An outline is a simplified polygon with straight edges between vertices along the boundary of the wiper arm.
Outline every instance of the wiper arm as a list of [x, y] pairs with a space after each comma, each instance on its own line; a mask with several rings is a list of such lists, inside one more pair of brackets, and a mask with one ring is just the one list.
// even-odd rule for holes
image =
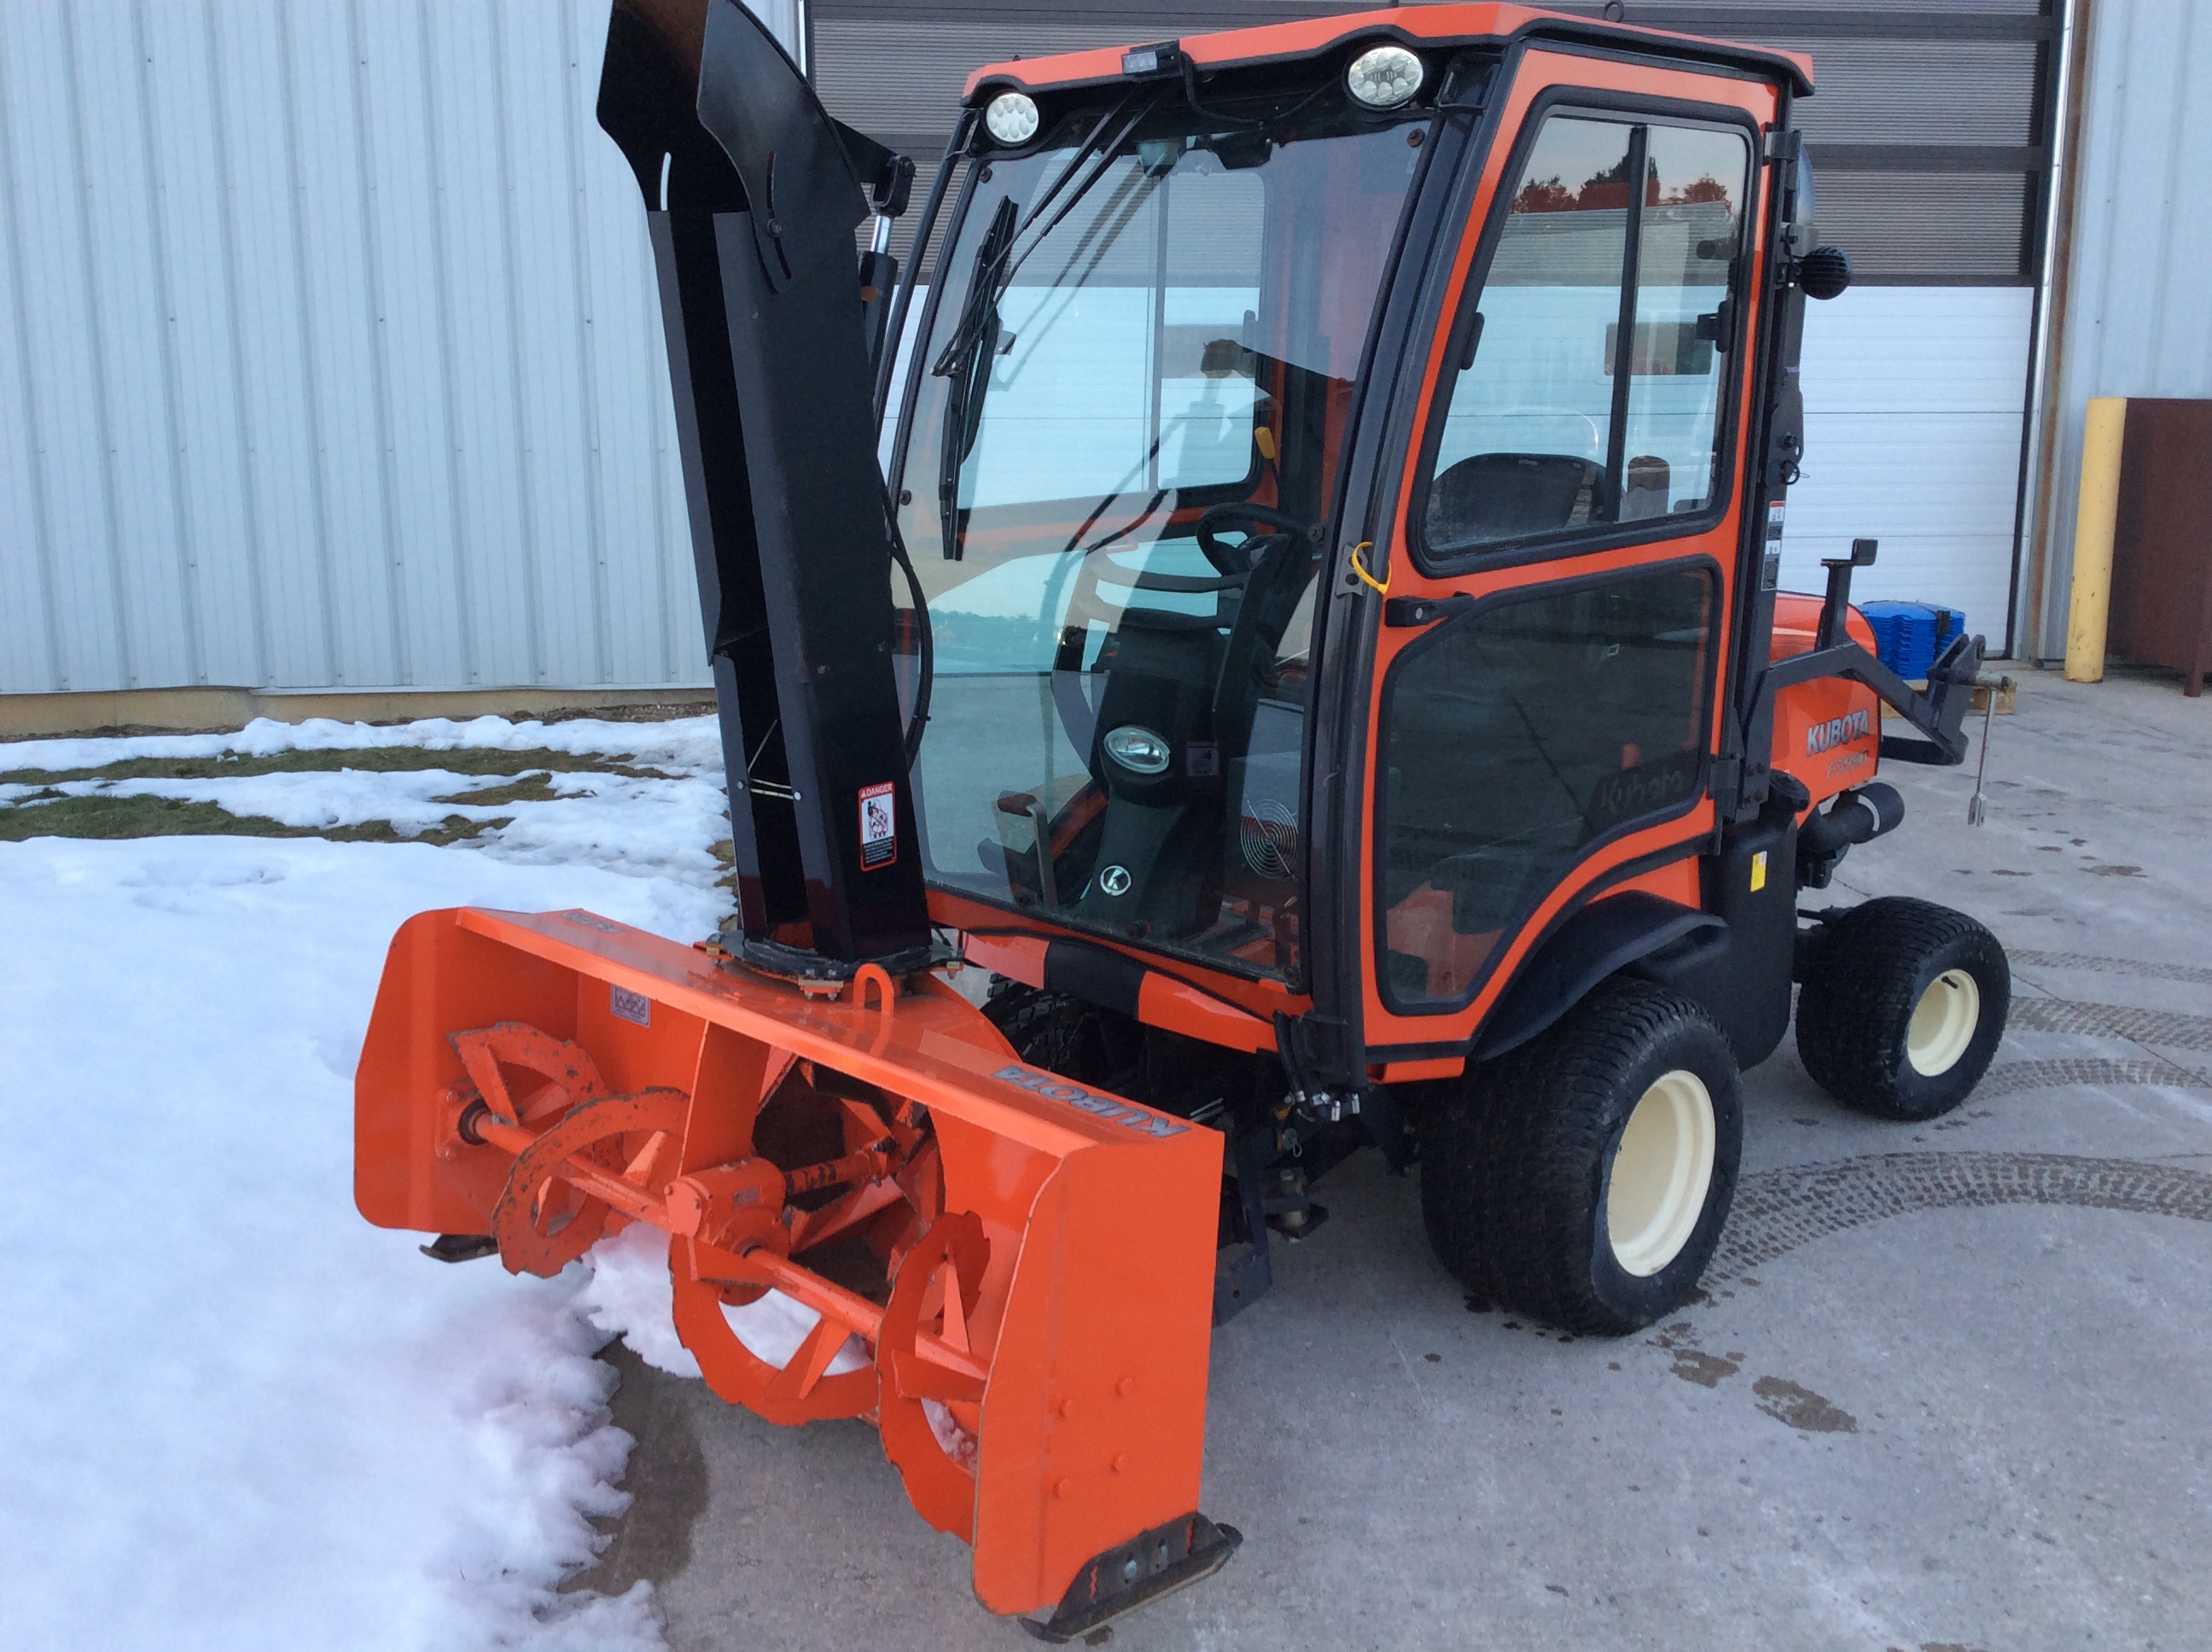
[[[1099, 123], [1020, 223], [987, 261], [994, 237], [989, 235], [979, 251], [976, 270], [962, 321], [931, 371], [937, 376], [951, 376], [961, 370], [978, 342], [986, 320], [1024, 263], [1110, 169], [1119, 150], [1140, 122], [1158, 106], [1163, 94], [1156, 93], [1115, 125], [1115, 119], [1131, 103], [1134, 93], [1126, 95]], [[1057, 203], [1057, 211], [1030, 240], [1018, 258], [1012, 257], [1014, 245], [1035, 228], [1041, 216]], [[1069, 190], [1069, 180], [1089, 167], [1080, 183]], [[976, 306], [976, 294], [988, 290], [985, 307]], [[1002, 210], [1011, 204], [1010, 197], [1001, 203]]]
[[[953, 335], [931, 368], [933, 375], [952, 379], [939, 450], [939, 503], [944, 556], [960, 561], [957, 500], [961, 467], [972, 452], [1002, 330], [1000, 301], [1020, 266], [1110, 169], [1116, 154], [1135, 127], [1161, 100], [1158, 92], [1132, 111], [1133, 91], [1104, 116], [1018, 227], [1013, 198], [1001, 197], [977, 252], [969, 288]], [[1018, 260], [1012, 256], [1015, 245], [1056, 202], [1057, 210]]]
[[999, 306], [1000, 290], [989, 276], [1002, 264], [1015, 236], [1015, 205], [1011, 196], [1001, 198], [976, 253], [975, 270], [954, 337], [933, 369], [934, 374], [951, 378], [940, 440], [939, 472], [939, 503], [944, 556], [958, 561], [960, 548], [956, 519], [960, 470], [975, 443], [1001, 325]]

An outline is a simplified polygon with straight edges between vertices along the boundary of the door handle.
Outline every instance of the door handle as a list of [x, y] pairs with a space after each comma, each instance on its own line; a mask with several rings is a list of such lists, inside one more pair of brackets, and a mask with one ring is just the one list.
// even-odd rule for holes
[[1475, 605], [1475, 599], [1471, 593], [1458, 592], [1440, 598], [1398, 597], [1387, 598], [1384, 604], [1384, 625], [1393, 628], [1407, 628], [1425, 626], [1471, 611]]

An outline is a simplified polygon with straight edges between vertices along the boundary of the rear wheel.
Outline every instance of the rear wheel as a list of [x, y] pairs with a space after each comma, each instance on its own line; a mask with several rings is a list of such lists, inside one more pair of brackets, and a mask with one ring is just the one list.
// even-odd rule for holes
[[1725, 1036], [1705, 1010], [1683, 996], [1644, 982], [1619, 977], [1600, 987], [1552, 1029], [1506, 1055], [1480, 1066], [1432, 1112], [1425, 1137], [1421, 1175], [1424, 1219], [1438, 1258], [1478, 1296], [1583, 1333], [1624, 1334], [1648, 1325], [1689, 1302], [1718, 1239], [1735, 1188], [1742, 1128], [1737, 1069]]
[[1929, 1120], [1958, 1107], [1985, 1072], [2003, 1033], [2009, 1006], [2009, 970], [2002, 945], [1984, 926], [1964, 914], [1905, 896], [1868, 901], [1828, 926], [1814, 948], [1796, 1009], [1797, 1045], [1808, 1072], [1840, 1102], [1875, 1116], [1902, 1121]]

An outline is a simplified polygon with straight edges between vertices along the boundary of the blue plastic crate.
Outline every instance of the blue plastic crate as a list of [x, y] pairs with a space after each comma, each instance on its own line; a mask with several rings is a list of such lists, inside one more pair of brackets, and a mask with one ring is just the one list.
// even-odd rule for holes
[[1942, 604], [1894, 601], [1866, 603], [1860, 610], [1875, 634], [1877, 655], [1896, 675], [1912, 682], [1928, 677], [1935, 661], [1953, 638], [1965, 630], [1965, 613]]

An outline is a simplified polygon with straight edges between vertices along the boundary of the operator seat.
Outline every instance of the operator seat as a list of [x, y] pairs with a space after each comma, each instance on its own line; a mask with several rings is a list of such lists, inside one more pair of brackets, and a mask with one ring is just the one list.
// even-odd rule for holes
[[[1241, 549], [1250, 559], [1226, 638], [1212, 619], [1132, 608], [1125, 610], [1101, 662], [1109, 671], [1100, 704], [1090, 767], [1109, 798], [1094, 874], [1077, 907], [1084, 917], [1145, 926], [1145, 933], [1186, 935], [1205, 932], [1218, 916], [1225, 825], [1224, 780], [1240, 770], [1252, 737], [1264, 682], [1315, 566], [1316, 549], [1304, 535], [1273, 534], [1245, 541]], [[1164, 738], [1172, 757], [1165, 772], [1146, 776], [1117, 762], [1106, 749], [1107, 735], [1132, 722]]]
[[1594, 485], [1595, 467], [1577, 456], [1559, 454], [1495, 452], [1474, 454], [1458, 460], [1437, 476], [1429, 493], [1425, 533], [1429, 544], [1441, 550], [1520, 538], [1569, 526], [1583, 490]]
[[1281, 641], [1314, 572], [1316, 556], [1310, 543], [1286, 536], [1270, 536], [1253, 568], [1224, 647], [1213, 701], [1213, 730], [1224, 762], [1245, 756], [1267, 674], [1276, 660]]

